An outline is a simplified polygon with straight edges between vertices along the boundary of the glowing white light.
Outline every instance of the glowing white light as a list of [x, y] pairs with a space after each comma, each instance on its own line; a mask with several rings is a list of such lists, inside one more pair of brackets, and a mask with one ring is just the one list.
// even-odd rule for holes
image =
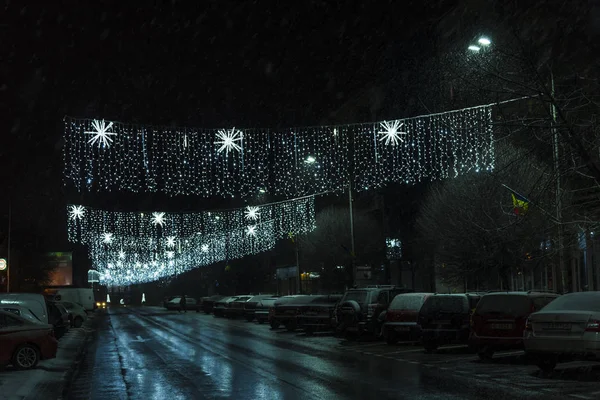
[[241, 142], [243, 138], [243, 133], [235, 128], [230, 129], [232, 130], [219, 130], [216, 138], [220, 140], [213, 142], [222, 146], [217, 150], [219, 153], [225, 150], [226, 154], [234, 150], [240, 151], [242, 147], [235, 142]]
[[475, 45], [470, 45], [468, 48], [468, 50], [470, 50], [474, 52], [478, 52], [480, 51], [480, 47]]
[[245, 213], [245, 217], [247, 220], [251, 220], [253, 221], [257, 220], [260, 215], [259, 211], [259, 207], [249, 206], [247, 206]]
[[87, 142], [93, 145], [97, 142], [99, 148], [101, 144], [108, 148], [113, 140], [110, 136], [118, 134], [114, 132], [109, 132], [113, 125], [113, 122], [110, 122], [107, 126], [104, 120], [93, 120], [92, 125], [95, 131], [84, 131], [85, 134], [89, 134], [93, 135], [91, 139]]
[[381, 128], [385, 130], [379, 132], [382, 136], [379, 141], [385, 140], [385, 144], [388, 145], [390, 144], [394, 145], [398, 144], [398, 141], [403, 142], [403, 139], [399, 136], [408, 134], [405, 132], [400, 132], [399, 130], [404, 124], [397, 120], [390, 122], [386, 121], [380, 123]]
[[246, 235], [249, 236], [256, 236], [256, 226], [254, 225], [250, 226], [248, 226], [246, 231]]
[[70, 218], [74, 220], [81, 220], [85, 212], [84, 207], [82, 206], [77, 205], [73, 205], [70, 210], [69, 213]]
[[312, 156], [308, 156], [305, 160], [304, 162], [308, 164], [311, 164], [315, 162], [317, 160]]
[[172, 236], [166, 238], [166, 243], [167, 247], [171, 248], [175, 247], [175, 242], [176, 238]]
[[152, 223], [155, 225], [159, 225], [162, 227], [163, 227], [165, 223], [164, 219], [165, 213], [163, 212], [155, 212], [152, 214], [153, 220], [152, 218]]
[[174, 254], [176, 254], [172, 251], [167, 251], [166, 254], [169, 259], [170, 259], [174, 258]]
[[207, 244], [205, 244], [201, 246], [201, 248], [202, 252], [206, 253], [207, 251], [208, 253], [209, 247]]
[[119, 259], [124, 259], [126, 255], [124, 251], [121, 250], [118, 255]]
[[104, 233], [103, 238], [103, 242], [108, 244], [112, 242], [113, 234], [111, 233]]
[[333, 131], [333, 136], [337, 136], [338, 135], [338, 131], [337, 128], [334, 128]]
[[478, 41], [479, 44], [483, 46], [489, 46], [491, 44], [491, 40], [485, 37], [481, 37]]

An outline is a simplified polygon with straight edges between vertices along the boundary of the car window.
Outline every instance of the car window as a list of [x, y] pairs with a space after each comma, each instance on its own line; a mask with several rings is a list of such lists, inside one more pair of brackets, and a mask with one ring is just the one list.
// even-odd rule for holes
[[476, 309], [476, 313], [480, 315], [489, 314], [504, 314], [517, 317], [530, 315], [531, 307], [530, 299], [526, 295], [496, 294], [493, 295], [483, 296], [479, 302]]
[[578, 293], [568, 294], [558, 297], [544, 307], [544, 311], [578, 310], [583, 311], [600, 312], [600, 293], [588, 292], [586, 293]]
[[420, 294], [414, 295], [412, 294], [408, 295], [400, 294], [395, 297], [392, 301], [389, 308], [392, 310], [410, 310], [419, 311], [428, 296], [425, 294]]
[[554, 300], [557, 297], [533, 297], [532, 300], [535, 312], [539, 311], [544, 308], [547, 304]]
[[352, 291], [347, 291], [345, 295], [343, 301], [355, 301], [360, 304], [366, 302], [368, 292], [365, 290], [354, 290]]
[[1, 308], [2, 311], [4, 311], [12, 313], [16, 315], [21, 315], [21, 311], [19, 309], [13, 308]]
[[4, 315], [0, 315], [0, 328], [4, 328], [16, 326], [21, 326], [23, 325], [23, 321], [13, 317], [9, 315], [3, 314]]
[[430, 296], [425, 302], [420, 312], [435, 313], [441, 312], [450, 313], [463, 313], [467, 311], [468, 306], [467, 302], [466, 297], [462, 296]]
[[376, 303], [379, 304], [383, 304], [385, 305], [389, 303], [388, 298], [388, 293], [387, 291], [383, 291], [378, 295]]

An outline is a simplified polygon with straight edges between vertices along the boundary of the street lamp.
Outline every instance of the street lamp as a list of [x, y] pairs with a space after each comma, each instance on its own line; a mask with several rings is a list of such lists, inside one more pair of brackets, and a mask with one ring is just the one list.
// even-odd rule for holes
[[475, 52], [479, 52], [481, 48], [478, 46], [474, 45], [470, 45], [468, 48], [468, 50]]
[[312, 156], [308, 156], [305, 160], [304, 162], [308, 164], [312, 164], [316, 162], [316, 159]]
[[481, 37], [478, 41], [479, 44], [483, 46], [489, 46], [491, 44], [491, 40], [489, 38], [485, 37]]

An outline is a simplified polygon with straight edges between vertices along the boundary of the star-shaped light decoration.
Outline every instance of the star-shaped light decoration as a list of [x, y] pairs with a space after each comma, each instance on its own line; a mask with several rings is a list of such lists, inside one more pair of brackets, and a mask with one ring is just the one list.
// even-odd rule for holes
[[69, 214], [70, 218], [74, 220], [81, 220], [85, 212], [85, 210], [83, 206], [77, 205], [72, 205], [70, 209]]
[[256, 221], [260, 215], [259, 211], [259, 207], [251, 206], [247, 206], [245, 212], [245, 218], [248, 220]]
[[384, 139], [386, 145], [392, 144], [393, 145], [397, 145], [399, 141], [402, 142], [404, 141], [400, 135], [407, 135], [407, 133], [398, 130], [405, 124], [398, 121], [400, 120], [396, 120], [391, 122], [385, 121], [380, 124], [383, 131], [377, 132], [383, 136], [378, 140], [383, 141]]
[[246, 231], [246, 235], [249, 236], [256, 236], [256, 225], [251, 225], [253, 226], [248, 226]]
[[103, 242], [109, 244], [107, 243], [111, 243], [113, 238], [113, 234], [111, 233], [104, 233], [103, 236]]
[[124, 259], [126, 255], [124, 251], [121, 250], [118, 255], [119, 259]]
[[97, 143], [99, 149], [101, 145], [108, 148], [109, 148], [113, 140], [110, 136], [117, 135], [117, 133], [108, 131], [113, 127], [113, 122], [109, 122], [107, 126], [104, 120], [96, 120], [94, 119], [92, 123], [92, 127], [96, 130], [92, 131], [84, 131], [85, 134], [93, 135], [91, 139], [87, 141], [93, 145]]
[[165, 214], [164, 212], [155, 212], [152, 214], [153, 220], [152, 218], [152, 223], [155, 225], [159, 225], [162, 227], [164, 226], [165, 222], [164, 218]]
[[175, 237], [171, 236], [166, 238], [166, 243], [167, 247], [171, 248], [175, 247]]
[[174, 254], [176, 254], [172, 251], [167, 251], [166, 254], [169, 259], [170, 259], [174, 258]]
[[207, 251], [208, 253], [209, 247], [207, 244], [205, 244], [201, 246], [201, 248], [202, 252], [206, 253]]
[[237, 142], [241, 142], [243, 138], [243, 133], [239, 130], [233, 128], [230, 130], [219, 130], [217, 134], [217, 138], [218, 140], [213, 143], [221, 145], [217, 151], [220, 153], [225, 150], [227, 156], [229, 152], [234, 150], [241, 151], [241, 146]]

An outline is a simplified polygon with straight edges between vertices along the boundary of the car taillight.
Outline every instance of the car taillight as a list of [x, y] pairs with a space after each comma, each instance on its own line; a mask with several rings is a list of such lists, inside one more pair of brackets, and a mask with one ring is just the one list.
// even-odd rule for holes
[[275, 309], [276, 308], [272, 307], [270, 308], [269, 309], [269, 315], [274, 315], [275, 313]]
[[592, 320], [588, 321], [585, 331], [588, 332], [600, 333], [600, 320]]
[[532, 331], [533, 329], [532, 330], [532, 325], [530, 320], [529, 317], [526, 321], [525, 328], [526, 331]]

